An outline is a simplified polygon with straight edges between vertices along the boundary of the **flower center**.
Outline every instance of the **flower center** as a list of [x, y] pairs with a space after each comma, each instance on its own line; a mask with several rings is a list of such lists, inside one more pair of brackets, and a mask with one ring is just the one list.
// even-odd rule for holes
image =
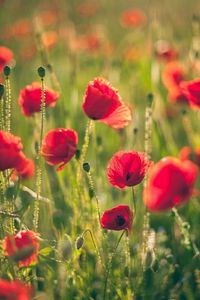
[[125, 223], [126, 222], [123, 216], [117, 216], [116, 219], [116, 224], [119, 226], [123, 226]]
[[129, 173], [127, 173], [126, 178], [127, 181], [131, 178], [131, 174]]

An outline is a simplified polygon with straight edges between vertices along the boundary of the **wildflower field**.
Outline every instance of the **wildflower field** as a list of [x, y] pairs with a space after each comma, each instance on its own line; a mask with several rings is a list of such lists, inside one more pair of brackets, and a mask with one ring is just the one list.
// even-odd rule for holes
[[0, 300], [77, 300], [81, 299], [112, 300], [193, 300], [200, 299], [200, 179], [200, 16], [200, 0], [136, 0], [59, 0], [46, 1], [0, 0], [0, 253]]

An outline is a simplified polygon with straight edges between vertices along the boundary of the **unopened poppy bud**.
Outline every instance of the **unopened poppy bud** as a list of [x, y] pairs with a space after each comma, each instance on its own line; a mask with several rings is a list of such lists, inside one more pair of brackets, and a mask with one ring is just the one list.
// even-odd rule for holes
[[147, 104], [150, 108], [152, 106], [153, 98], [153, 94], [152, 93], [148, 93], [147, 96]]
[[5, 76], [8, 77], [10, 75], [11, 69], [9, 66], [5, 66], [3, 71]]
[[86, 163], [83, 163], [83, 167], [84, 171], [89, 172], [90, 170], [90, 166], [88, 162], [84, 162]]
[[81, 152], [79, 151], [81, 150], [77, 149], [75, 154], [75, 158], [78, 160], [80, 157]]
[[46, 77], [45, 76], [45, 68], [41, 67], [39, 67], [38, 70], [38, 75], [42, 78]]
[[4, 93], [4, 85], [2, 84], [0, 84], [0, 97], [1, 99]]
[[75, 244], [76, 249], [79, 250], [81, 247], [82, 249], [83, 243], [84, 245], [84, 240], [83, 236], [79, 236], [76, 241]]

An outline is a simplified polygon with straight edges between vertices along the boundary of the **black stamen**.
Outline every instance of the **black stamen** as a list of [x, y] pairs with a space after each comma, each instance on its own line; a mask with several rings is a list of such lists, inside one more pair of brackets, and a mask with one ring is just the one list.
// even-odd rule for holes
[[117, 216], [116, 219], [116, 224], [119, 226], [123, 226], [125, 223], [126, 222], [123, 216]]

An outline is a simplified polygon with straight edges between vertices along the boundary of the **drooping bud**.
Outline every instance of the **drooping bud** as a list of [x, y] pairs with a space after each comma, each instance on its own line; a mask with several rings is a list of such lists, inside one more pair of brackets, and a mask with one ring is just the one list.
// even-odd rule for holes
[[81, 247], [82, 249], [83, 243], [84, 245], [84, 240], [83, 236], [80, 236], [76, 239], [75, 246], [78, 251]]

